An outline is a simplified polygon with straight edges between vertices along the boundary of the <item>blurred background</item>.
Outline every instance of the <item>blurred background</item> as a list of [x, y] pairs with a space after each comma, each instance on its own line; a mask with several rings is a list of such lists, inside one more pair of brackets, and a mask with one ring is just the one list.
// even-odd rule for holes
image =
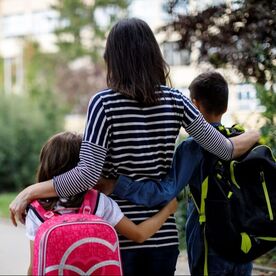
[[[170, 78], [173, 86], [179, 89], [188, 96], [188, 85], [198, 74], [210, 69], [216, 69], [225, 77], [229, 84], [230, 91], [229, 108], [222, 122], [228, 125], [239, 122], [247, 128], [261, 128], [263, 141], [276, 151], [276, 104], [275, 81], [276, 51], [276, 1], [262, 0], [110, 0], [0, 0], [0, 181], [0, 217], [8, 217], [8, 204], [17, 192], [28, 184], [33, 183], [40, 149], [49, 136], [59, 131], [68, 130], [82, 133], [84, 126], [86, 109], [89, 99], [98, 91], [106, 87], [105, 70], [103, 55], [107, 34], [111, 27], [118, 19], [128, 17], [137, 17], [146, 21], [154, 31], [166, 61], [170, 66]], [[184, 225], [185, 219], [182, 212], [178, 214], [179, 225]]]

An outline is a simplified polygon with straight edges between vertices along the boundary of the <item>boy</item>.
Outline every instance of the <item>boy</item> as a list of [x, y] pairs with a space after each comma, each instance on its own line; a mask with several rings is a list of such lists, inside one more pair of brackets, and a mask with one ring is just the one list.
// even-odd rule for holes
[[[201, 192], [201, 184], [203, 180], [204, 150], [192, 138], [188, 138], [178, 146], [175, 153], [172, 167], [167, 177], [159, 183], [149, 180], [136, 182], [127, 177], [121, 176], [117, 182], [115, 189], [113, 193], [120, 197], [127, 199], [138, 204], [142, 204], [148, 206], [152, 206], [165, 203], [179, 193], [187, 184], [200, 194]], [[228, 97], [228, 86], [224, 78], [218, 72], [207, 72], [200, 75], [194, 79], [189, 87], [191, 99], [196, 107], [199, 109], [207, 121], [215, 127], [221, 125], [221, 121], [222, 115], [227, 111]], [[188, 217], [186, 225], [186, 237], [188, 256], [190, 271], [192, 275], [202, 275], [204, 263], [204, 241], [202, 236], [199, 221], [199, 216], [194, 204], [191, 200], [188, 205]], [[212, 248], [208, 248], [208, 275], [251, 275], [252, 267], [252, 263], [243, 264], [239, 264], [232, 262], [226, 260], [215, 253]]]

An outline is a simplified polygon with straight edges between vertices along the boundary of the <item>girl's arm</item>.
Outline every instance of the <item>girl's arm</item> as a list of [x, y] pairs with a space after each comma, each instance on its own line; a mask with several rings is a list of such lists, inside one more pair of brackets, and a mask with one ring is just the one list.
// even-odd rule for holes
[[33, 259], [33, 253], [34, 241], [30, 240], [30, 262], [28, 270], [27, 275], [32, 275]]
[[177, 210], [177, 201], [175, 198], [172, 200], [156, 214], [150, 218], [137, 225], [125, 216], [120, 220], [118, 224], [115, 225], [115, 229], [121, 234], [129, 239], [134, 241], [138, 243], [142, 243], [158, 231], [170, 215]]

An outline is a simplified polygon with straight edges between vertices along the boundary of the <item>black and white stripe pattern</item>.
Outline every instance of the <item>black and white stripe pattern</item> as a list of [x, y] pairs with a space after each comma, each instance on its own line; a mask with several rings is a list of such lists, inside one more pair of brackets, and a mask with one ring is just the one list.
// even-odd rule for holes
[[[91, 99], [88, 109], [87, 120], [80, 156], [80, 161], [77, 167], [66, 173], [54, 178], [55, 189], [60, 197], [67, 197], [93, 187], [101, 174], [106, 177], [118, 177], [118, 175], [125, 175], [137, 180], [155, 179], [160, 180], [166, 175], [171, 165], [174, 151], [175, 141], [179, 133], [181, 126], [185, 127], [189, 134], [205, 148], [225, 159], [229, 159], [232, 153], [232, 146], [230, 142], [208, 125], [199, 112], [181, 92], [167, 87], [162, 87], [161, 97], [159, 105], [148, 107], [142, 107], [138, 102], [126, 98], [119, 93], [109, 90], [101, 91]], [[127, 248], [167, 246], [178, 243], [177, 233], [174, 218], [170, 217], [161, 229], [150, 239], [141, 245], [135, 244], [121, 237], [121, 248]], [[137, 223], [155, 214], [159, 209], [150, 210], [142, 206], [136, 206], [121, 199], [118, 203], [126, 215]]]
[[152, 107], [141, 107], [136, 101], [128, 99], [120, 94], [109, 89], [99, 93], [91, 99], [88, 109], [87, 120], [81, 152], [81, 159], [78, 167], [63, 175], [54, 178], [54, 184], [59, 195], [65, 197], [93, 187], [101, 172], [107, 177], [116, 177], [120, 174], [126, 175], [138, 180], [144, 180], [149, 178], [162, 179], [167, 172], [171, 164], [175, 141], [181, 126], [185, 127], [189, 134], [205, 148], [223, 159], [230, 159], [232, 152], [232, 144], [207, 123], [188, 99], [180, 91], [163, 86], [160, 104]]
[[[178, 240], [178, 232], [177, 230], [174, 216], [170, 216], [157, 233], [156, 233], [142, 244], [139, 244], [132, 241], [119, 234], [120, 246], [120, 250], [132, 249], [156, 247], [162, 247], [174, 245], [178, 245], [179, 241]], [[125, 215], [135, 223], [138, 224], [141, 222], [154, 215], [158, 212], [160, 208], [154, 208], [150, 209], [143, 206], [137, 206], [126, 200], [121, 200], [115, 196], [111, 196], [118, 204]]]
[[[56, 191], [60, 197], [67, 197], [81, 192], [87, 190], [96, 185], [97, 181], [100, 177], [102, 168], [104, 163], [107, 150], [102, 147], [86, 141], [83, 141], [81, 146], [80, 153], [80, 161], [78, 164], [78, 166], [67, 172], [58, 176], [55, 176], [53, 179], [55, 186]], [[69, 181], [75, 184], [68, 187]]]
[[[221, 159], [226, 160], [230, 160], [232, 157], [233, 150], [233, 146], [230, 140], [226, 138], [220, 133], [212, 126], [208, 123], [205, 120], [201, 114], [196, 120], [187, 127], [186, 126], [186, 130], [195, 140], [198, 143], [204, 148], [210, 152], [216, 155]], [[201, 127], [201, 131], [199, 133], [195, 130]]]

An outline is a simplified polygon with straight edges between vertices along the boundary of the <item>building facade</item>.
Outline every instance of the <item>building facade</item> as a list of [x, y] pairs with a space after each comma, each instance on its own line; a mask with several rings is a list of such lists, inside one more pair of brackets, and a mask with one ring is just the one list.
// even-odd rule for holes
[[[51, 9], [51, 5], [54, 4], [55, 0], [0, 0], [0, 55], [3, 59], [4, 89], [5, 94], [12, 91], [20, 93], [23, 89], [24, 83], [23, 45], [26, 38], [37, 41], [40, 45], [42, 51], [49, 52], [57, 51], [55, 44], [56, 39], [53, 33], [57, 23], [57, 14]], [[173, 86], [178, 88], [188, 95], [187, 88], [191, 82], [198, 74], [212, 68], [207, 65], [198, 65], [196, 61], [198, 57], [196, 51], [190, 52], [185, 50], [179, 51], [175, 40], [177, 37], [171, 37], [170, 42], [155, 31], [169, 19], [163, 8], [164, 0], [132, 0], [129, 8], [129, 16], [134, 17], [138, 17], [146, 21], [155, 32], [165, 59], [170, 66], [170, 76]], [[224, 123], [229, 125], [237, 121], [248, 126], [255, 126], [260, 117], [259, 114], [263, 110], [260, 106], [257, 98], [255, 89], [252, 85], [243, 83], [243, 80], [237, 72], [230, 68], [226, 70], [219, 70], [224, 76], [229, 83], [230, 93], [228, 113], [224, 118]], [[203, 1], [195, 0], [189, 0], [184, 8], [189, 12], [194, 12], [203, 8], [209, 4], [217, 4], [226, 0], [207, 0]], [[227, 0], [227, 4], [231, 5], [231, 0]]]

